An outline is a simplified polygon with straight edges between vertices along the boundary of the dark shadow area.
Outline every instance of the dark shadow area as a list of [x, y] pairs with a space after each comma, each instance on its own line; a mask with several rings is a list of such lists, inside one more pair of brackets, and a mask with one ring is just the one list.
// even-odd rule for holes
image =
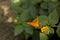
[[60, 40], [60, 39], [57, 34], [56, 31], [57, 27], [54, 27], [55, 32], [54, 35], [48, 40]]

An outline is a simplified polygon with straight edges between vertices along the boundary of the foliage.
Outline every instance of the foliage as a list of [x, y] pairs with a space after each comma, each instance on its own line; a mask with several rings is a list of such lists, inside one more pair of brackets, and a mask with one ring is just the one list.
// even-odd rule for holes
[[57, 34], [60, 38], [60, 24], [59, 22], [58, 27], [56, 31]]
[[40, 33], [40, 39], [43, 40], [48, 40], [48, 36], [44, 35], [46, 34]]
[[[11, 0], [11, 4], [13, 9], [15, 10], [17, 14], [16, 19], [17, 20], [19, 20], [19, 22], [15, 22], [13, 23], [17, 26], [13, 27], [16, 29], [14, 30], [15, 36], [16, 36], [22, 33], [27, 37], [25, 38], [28, 38], [30, 34], [32, 37], [34, 30], [38, 29], [39, 30], [41, 30], [42, 31], [39, 31], [41, 40], [48, 40], [49, 37], [47, 36], [50, 36], [54, 34], [54, 30], [55, 29], [51, 28], [59, 25], [55, 25], [59, 23], [59, 17], [60, 19], [59, 15], [60, 13], [59, 9], [60, 11], [59, 5], [59, 1], [57, 0]], [[59, 32], [60, 28], [59, 26], [57, 29], [57, 33], [59, 36], [60, 38], [60, 30]], [[42, 30], [41, 29], [43, 28], [45, 30]], [[37, 16], [37, 20], [36, 18]], [[19, 19], [17, 19], [17, 18], [18, 18]], [[46, 28], [47, 28], [47, 29], [46, 30]]]

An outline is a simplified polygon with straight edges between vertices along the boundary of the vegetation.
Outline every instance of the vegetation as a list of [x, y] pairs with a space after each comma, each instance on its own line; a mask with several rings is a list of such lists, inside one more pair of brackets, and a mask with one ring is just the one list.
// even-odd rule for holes
[[[60, 25], [59, 20], [60, 16], [59, 18], [60, 13], [59, 9], [60, 10], [59, 0], [11, 0], [11, 4], [13, 9], [15, 10], [17, 15], [16, 14], [16, 19], [12, 22], [16, 25], [14, 25], [15, 31], [14, 29], [15, 36], [16, 36], [23, 33], [24, 37], [25, 35], [26, 40], [27, 40], [29, 36], [32, 36], [33, 38], [33, 40], [34, 40], [34, 37], [36, 37], [37, 39], [40, 38], [40, 40], [48, 40], [50, 36], [51, 37], [53, 35], [55, 30], [52, 28], [57, 27], [57, 31], [56, 31], [59, 37], [60, 37], [60, 30], [59, 32], [60, 28]], [[39, 37], [38, 38], [35, 36], [32, 35], [36, 35], [39, 34]], [[36, 33], [35, 34], [35, 32], [36, 32]]]

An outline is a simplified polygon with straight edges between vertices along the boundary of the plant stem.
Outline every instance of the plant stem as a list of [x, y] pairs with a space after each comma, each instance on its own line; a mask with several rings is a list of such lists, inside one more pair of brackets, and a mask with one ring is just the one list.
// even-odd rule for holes
[[39, 30], [34, 29], [33, 36], [33, 40], [40, 40], [40, 34]]

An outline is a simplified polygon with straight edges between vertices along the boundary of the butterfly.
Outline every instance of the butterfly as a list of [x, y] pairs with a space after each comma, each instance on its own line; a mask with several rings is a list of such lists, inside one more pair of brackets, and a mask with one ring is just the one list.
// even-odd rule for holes
[[36, 18], [36, 21], [34, 22], [28, 22], [28, 24], [36, 28], [36, 29], [40, 29], [40, 24], [38, 19], [38, 15]]

